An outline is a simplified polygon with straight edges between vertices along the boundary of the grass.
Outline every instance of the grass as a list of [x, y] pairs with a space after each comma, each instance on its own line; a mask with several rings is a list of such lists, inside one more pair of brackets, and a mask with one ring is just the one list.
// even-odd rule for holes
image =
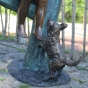
[[6, 80], [6, 78], [0, 78], [0, 80], [1, 82]]
[[0, 68], [0, 71], [3, 71], [8, 72], [8, 70], [4, 68]]
[[12, 36], [3, 36], [1, 33], [0, 36], [0, 40], [4, 40], [9, 41], [7, 40], [15, 41], [15, 36], [11, 35]]
[[86, 54], [88, 54], [88, 51], [86, 51]]
[[18, 52], [25, 52], [26, 50], [21, 48], [17, 48]]
[[84, 70], [88, 71], [88, 69], [85, 67], [80, 66], [76, 66], [77, 69], [80, 70]]
[[[83, 52], [84, 51], [82, 51], [78, 53], [80, 53], [82, 56]], [[88, 54], [88, 51], [85, 51], [85, 54]]]
[[71, 78], [74, 80], [78, 81], [80, 84], [83, 83], [87, 82], [87, 80], [82, 80], [75, 78]]
[[75, 67], [79, 70], [85, 70], [85, 68], [81, 66], [77, 66]]
[[71, 51], [69, 49], [65, 49], [65, 53], [70, 53]]
[[79, 54], [82, 55], [83, 53], [83, 51], [80, 51]]
[[31, 86], [27, 84], [23, 84], [18, 87], [20, 88], [29, 88]]

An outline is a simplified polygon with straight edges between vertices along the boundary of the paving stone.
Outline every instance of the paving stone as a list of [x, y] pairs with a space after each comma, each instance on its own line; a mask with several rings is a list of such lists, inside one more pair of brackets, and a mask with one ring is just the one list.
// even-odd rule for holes
[[0, 82], [0, 88], [12, 88], [14, 87], [10, 86], [9, 85], [2, 82]]
[[7, 68], [8, 64], [3, 63], [5, 62], [0, 61], [0, 69], [3, 68]]
[[[0, 81], [6, 85], [11, 86], [11, 88], [20, 88], [18, 87], [22, 84], [24, 83], [22, 83], [19, 81], [18, 81], [10, 75], [8, 71], [7, 72], [5, 71], [0, 71], [0, 79], [3, 79]], [[0, 83], [0, 85], [1, 85], [1, 84]], [[0, 86], [0, 88], [1, 88], [1, 87]]]
[[10, 41], [12, 42], [5, 41], [1, 41], [0, 44], [1, 45], [11, 46], [15, 48], [20, 48], [18, 47], [22, 48], [26, 48], [27, 46], [24, 44], [19, 44], [15, 42]]
[[17, 58], [23, 59], [24, 58], [24, 54], [26, 53], [19, 53], [15, 52], [17, 53], [9, 53], [9, 54], [5, 56], [5, 58], [16, 59], [16, 58], [19, 59]]
[[72, 73], [70, 72], [74, 72], [78, 70], [76, 67], [65, 66], [64, 68], [67, 72]]
[[86, 67], [88, 67], [88, 63], [82, 62], [80, 63], [78, 63], [80, 64], [76, 66], [80, 66], [85, 68]]
[[24, 58], [24, 54], [26, 53], [10, 53], [6, 55], [5, 55], [1, 61], [5, 63], [9, 63], [8, 64], [12, 62], [12, 61], [18, 59], [16, 60], [20, 59], [23, 59]]
[[78, 70], [78, 71], [71, 73], [70, 72], [70, 76], [74, 79], [80, 80], [85, 81], [83, 80], [88, 81], [88, 71], [82, 70]]

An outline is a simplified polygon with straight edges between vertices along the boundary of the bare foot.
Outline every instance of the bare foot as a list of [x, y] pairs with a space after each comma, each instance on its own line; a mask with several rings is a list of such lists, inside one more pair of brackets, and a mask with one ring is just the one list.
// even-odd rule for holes
[[42, 40], [42, 30], [40, 29], [38, 30], [36, 30], [32, 33], [34, 33], [38, 40]]
[[23, 25], [19, 25], [18, 29], [17, 30], [17, 34], [22, 37], [25, 38], [27, 38], [26, 31], [25, 33], [24, 26]]

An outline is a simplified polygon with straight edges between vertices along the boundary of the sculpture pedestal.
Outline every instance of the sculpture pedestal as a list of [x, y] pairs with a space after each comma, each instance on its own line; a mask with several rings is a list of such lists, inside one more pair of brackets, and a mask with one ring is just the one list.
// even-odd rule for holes
[[8, 69], [11, 75], [15, 77], [14, 78], [22, 82], [29, 84], [33, 86], [37, 86], [39, 87], [43, 86], [41, 87], [50, 86], [63, 85], [69, 83], [71, 80], [67, 72], [63, 70], [62, 71], [61, 76], [57, 77], [57, 79], [52, 80], [54, 79], [47, 81], [42, 81], [49, 75], [45, 72], [42, 72], [38, 71], [30, 70], [27, 68], [23, 66], [23, 60], [22, 59], [20, 60], [16, 60], [11, 63], [8, 67]]

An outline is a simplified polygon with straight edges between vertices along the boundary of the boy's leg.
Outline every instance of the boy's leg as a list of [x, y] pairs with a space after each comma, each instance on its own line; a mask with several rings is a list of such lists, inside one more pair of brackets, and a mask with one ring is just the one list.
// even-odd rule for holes
[[38, 4], [36, 14], [36, 26], [34, 34], [36, 35], [37, 39], [42, 40], [42, 27], [44, 20], [46, 11], [47, 1], [48, 0], [38, 0]]
[[21, 0], [18, 10], [18, 20], [17, 31], [18, 35], [20, 35], [22, 37], [27, 37], [24, 27], [24, 22], [26, 17], [28, 13], [29, 7], [32, 0]]

